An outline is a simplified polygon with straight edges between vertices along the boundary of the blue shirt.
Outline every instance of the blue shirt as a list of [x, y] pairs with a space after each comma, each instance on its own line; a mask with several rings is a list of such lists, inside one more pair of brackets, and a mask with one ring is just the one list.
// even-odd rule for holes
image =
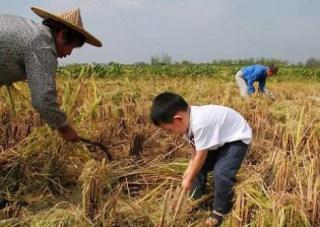
[[248, 88], [248, 93], [251, 94], [255, 92], [255, 89], [253, 85], [255, 81], [259, 81], [259, 92], [264, 92], [265, 85], [266, 81], [267, 73], [267, 67], [262, 65], [250, 65], [252, 66], [247, 66], [242, 68], [241, 71], [243, 75], [243, 77], [247, 84]]

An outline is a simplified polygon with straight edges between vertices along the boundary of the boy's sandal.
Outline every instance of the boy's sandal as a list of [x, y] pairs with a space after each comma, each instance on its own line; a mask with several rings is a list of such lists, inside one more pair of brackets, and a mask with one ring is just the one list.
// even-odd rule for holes
[[206, 223], [205, 221], [206, 226], [215, 227], [216, 227], [220, 226], [223, 221], [223, 216], [219, 215], [214, 212], [212, 212], [210, 216], [206, 219]]

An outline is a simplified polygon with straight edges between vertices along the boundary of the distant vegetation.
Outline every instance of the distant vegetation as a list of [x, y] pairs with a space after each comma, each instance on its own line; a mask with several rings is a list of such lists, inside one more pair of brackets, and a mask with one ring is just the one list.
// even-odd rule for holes
[[313, 58], [308, 59], [305, 64], [301, 63], [297, 64], [290, 64], [286, 61], [274, 59], [268, 59], [264, 58], [256, 59], [251, 58], [247, 59], [230, 60], [216, 60], [209, 63], [193, 63], [190, 61], [184, 60], [180, 62], [173, 62], [171, 56], [164, 54], [162, 57], [154, 56], [150, 59], [150, 63], [140, 62], [130, 65], [120, 64], [122, 63], [111, 62], [107, 64], [96, 63], [82, 64], [72, 64], [63, 66], [58, 68], [58, 74], [69, 76], [73, 78], [84, 77], [92, 77], [104, 78], [108, 76], [131, 75], [152, 75], [157, 76], [161, 75], [172, 76], [212, 76], [219, 75], [227, 78], [233, 75], [244, 66], [252, 64], [275, 65], [279, 67], [280, 69], [278, 78], [283, 79], [287, 79], [288, 77], [298, 79], [320, 79], [320, 60]]

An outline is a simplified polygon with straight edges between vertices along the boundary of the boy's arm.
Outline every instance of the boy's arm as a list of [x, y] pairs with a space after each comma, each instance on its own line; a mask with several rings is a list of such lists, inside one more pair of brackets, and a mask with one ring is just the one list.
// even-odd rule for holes
[[190, 163], [189, 164], [188, 169], [188, 173], [183, 180], [182, 185], [183, 189], [188, 190], [191, 188], [192, 184], [192, 183], [199, 172], [205, 161], [207, 156], [208, 151], [207, 150], [203, 150], [201, 151], [197, 151], [194, 157]]
[[191, 151], [191, 160], [189, 161], [192, 161], [196, 155], [196, 151], [194, 147]]
[[185, 177], [187, 176], [192, 164], [192, 162], [196, 154], [196, 150], [193, 148], [191, 151], [191, 157], [189, 161], [188, 166], [185, 172], [184, 171], [183, 179], [187, 178]]

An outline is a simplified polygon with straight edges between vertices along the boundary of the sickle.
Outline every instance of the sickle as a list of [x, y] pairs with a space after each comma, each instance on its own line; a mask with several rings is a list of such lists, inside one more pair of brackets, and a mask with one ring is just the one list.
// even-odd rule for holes
[[97, 146], [104, 151], [108, 158], [110, 162], [111, 160], [112, 162], [112, 157], [109, 151], [108, 152], [108, 148], [103, 144], [99, 142], [95, 142], [82, 137], [80, 137], [80, 141], [91, 145]]

